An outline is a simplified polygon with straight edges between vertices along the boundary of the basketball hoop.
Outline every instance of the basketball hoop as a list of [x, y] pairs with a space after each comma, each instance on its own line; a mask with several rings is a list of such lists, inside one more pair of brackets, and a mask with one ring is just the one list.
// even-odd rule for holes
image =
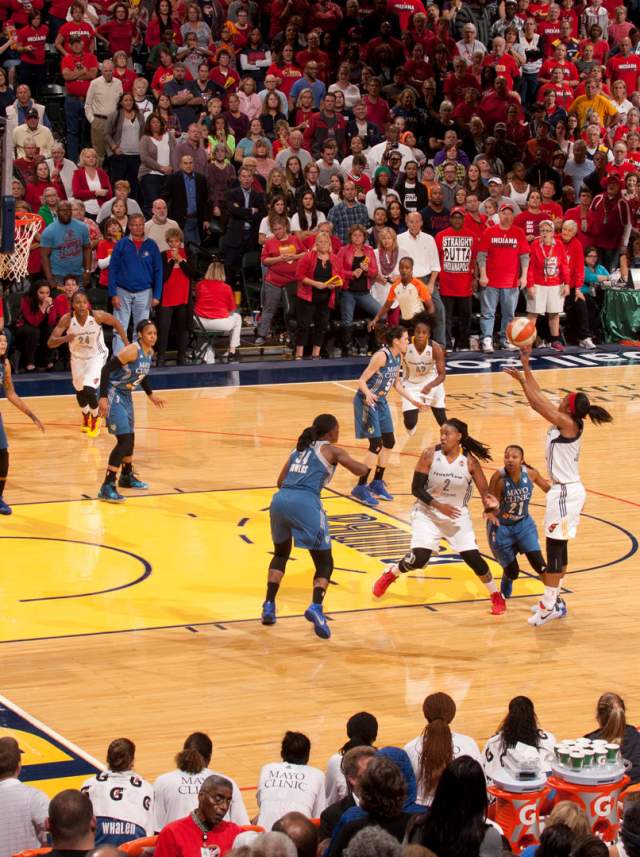
[[25, 277], [27, 273], [30, 247], [35, 236], [44, 222], [40, 215], [27, 212], [18, 212], [15, 216], [15, 243], [13, 253], [0, 254], [0, 279], [18, 281]]

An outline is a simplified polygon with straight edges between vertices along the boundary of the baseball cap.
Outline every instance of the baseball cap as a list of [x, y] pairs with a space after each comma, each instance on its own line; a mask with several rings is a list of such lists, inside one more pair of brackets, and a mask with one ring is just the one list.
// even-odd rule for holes
[[509, 210], [513, 212], [514, 210], [514, 206], [512, 202], [506, 201], [501, 203], [499, 207], [499, 211]]
[[16, 739], [10, 736], [0, 737], [0, 772], [9, 772], [16, 769], [20, 763], [20, 757], [23, 752], [20, 748]]
[[453, 217], [455, 215], [459, 215], [466, 216], [466, 209], [460, 206], [455, 206], [457, 207], [452, 208], [450, 212], [450, 217]]
[[494, 125], [494, 131], [499, 129], [507, 131], [506, 130], [506, 123], [502, 122], [499, 122]]
[[31, 108], [26, 111], [25, 118], [39, 118], [39, 114], [36, 108]]
[[496, 176], [494, 176], [490, 178], [489, 177], [488, 184], [501, 184], [503, 183], [501, 178]]
[[622, 180], [621, 180], [620, 176], [614, 173], [606, 175], [601, 182], [601, 186], [604, 190], [610, 183], [616, 183], [620, 185], [622, 184]]

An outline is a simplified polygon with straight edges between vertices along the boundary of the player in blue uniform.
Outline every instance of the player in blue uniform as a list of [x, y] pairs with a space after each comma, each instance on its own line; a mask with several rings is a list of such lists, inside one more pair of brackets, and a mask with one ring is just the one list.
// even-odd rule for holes
[[[12, 382], [10, 362], [7, 357], [8, 341], [0, 328], [0, 388], [4, 390], [7, 400], [31, 419], [34, 424], [44, 433], [45, 429], [43, 425], [34, 413], [30, 410], [16, 393]], [[2, 499], [9, 468], [9, 461], [8, 442], [1, 415], [0, 413], [0, 515], [12, 515], [12, 508]]]
[[116, 490], [116, 476], [121, 465], [122, 469], [118, 483], [118, 487], [145, 489], [150, 486], [137, 478], [133, 470], [134, 434], [134, 412], [132, 392], [139, 385], [156, 407], [163, 408], [166, 401], [153, 393], [147, 377], [150, 370], [153, 351], [157, 338], [157, 328], [151, 320], [142, 320], [137, 326], [138, 340], [124, 348], [103, 366], [100, 382], [99, 416], [105, 418], [109, 433], [116, 435], [117, 443], [110, 455], [105, 478], [97, 497], [108, 502], [123, 502], [125, 498]]
[[339, 463], [357, 477], [367, 472], [367, 466], [355, 460], [343, 449], [335, 445], [339, 436], [339, 426], [335, 416], [323, 413], [314, 419], [313, 424], [302, 432], [296, 446], [284, 465], [277, 481], [279, 491], [273, 496], [270, 508], [271, 533], [274, 545], [273, 556], [269, 567], [266, 597], [262, 607], [262, 625], [273, 625], [276, 621], [275, 599], [292, 549], [292, 541], [298, 547], [309, 551], [315, 567], [312, 600], [304, 615], [307, 620], [313, 623], [315, 634], [327, 640], [331, 634], [323, 609], [323, 601], [333, 569], [333, 562], [328, 524], [320, 498], [322, 488], [330, 481]]
[[[366, 471], [351, 492], [352, 496], [364, 503], [373, 506], [378, 505], [380, 499], [392, 501], [394, 497], [388, 492], [384, 480], [384, 472], [389, 455], [395, 444], [394, 427], [387, 396], [392, 387], [419, 410], [428, 410], [427, 406], [419, 402], [404, 390], [399, 376], [402, 360], [409, 344], [408, 330], [400, 326], [385, 328], [380, 337], [384, 346], [374, 354], [358, 382], [358, 390], [354, 397], [355, 434], [358, 439], [366, 438], [370, 445], [365, 457]], [[367, 485], [371, 469], [375, 466], [374, 479]]]
[[549, 491], [551, 485], [536, 469], [525, 463], [523, 448], [514, 444], [507, 446], [504, 456], [504, 467], [494, 473], [489, 483], [489, 492], [500, 501], [499, 509], [494, 513], [487, 513], [487, 531], [488, 541], [495, 558], [504, 569], [500, 588], [503, 597], [508, 598], [512, 595], [513, 582], [518, 576], [520, 571], [517, 558], [518, 553], [525, 554], [533, 569], [540, 575], [545, 571], [546, 565], [541, 551], [536, 525], [529, 512], [529, 505], [535, 484], [545, 493]]

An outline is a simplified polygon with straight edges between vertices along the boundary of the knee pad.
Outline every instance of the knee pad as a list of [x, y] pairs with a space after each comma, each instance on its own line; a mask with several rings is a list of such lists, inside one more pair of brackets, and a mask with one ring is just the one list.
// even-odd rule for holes
[[91, 387], [85, 386], [83, 389], [82, 393], [84, 396], [85, 402], [90, 408], [95, 409], [98, 407], [98, 401], [97, 390]]
[[330, 580], [334, 566], [332, 554], [331, 550], [311, 550], [310, 553], [315, 566], [315, 578], [322, 578], [328, 581]]
[[399, 564], [399, 570], [403, 573], [416, 569], [422, 568], [426, 566], [430, 558], [432, 552], [430, 549], [422, 548], [413, 548], [405, 554]]
[[381, 437], [375, 437], [369, 439], [369, 452], [375, 455], [379, 454], [383, 446], [383, 442]]
[[554, 573], [561, 573], [563, 566], [567, 564], [567, 559], [568, 553], [566, 540], [560, 540], [547, 538], [546, 542], [547, 550], [547, 572]]
[[403, 413], [403, 419], [404, 425], [408, 433], [412, 434], [415, 430], [418, 422], [419, 411], [416, 409], [405, 411]]
[[393, 449], [395, 445], [395, 437], [393, 432], [382, 432], [382, 446], [386, 449]]
[[290, 555], [292, 547], [292, 539], [288, 539], [284, 542], [278, 543], [274, 543], [274, 554], [270, 563], [270, 569], [271, 569], [285, 573], [286, 565]]
[[507, 578], [513, 581], [517, 579], [519, 575], [520, 571], [517, 559], [515, 559], [504, 568], [504, 573]]
[[133, 452], [133, 434], [117, 435], [117, 442], [109, 457], [109, 464], [113, 467], [119, 467], [124, 458], [132, 456]]
[[460, 554], [465, 563], [471, 568], [478, 577], [482, 577], [491, 572], [490, 571], [489, 566], [484, 558], [477, 549], [461, 552]]
[[531, 551], [526, 554], [528, 560], [532, 567], [536, 572], [536, 573], [541, 574], [547, 570], [544, 558], [541, 551]]

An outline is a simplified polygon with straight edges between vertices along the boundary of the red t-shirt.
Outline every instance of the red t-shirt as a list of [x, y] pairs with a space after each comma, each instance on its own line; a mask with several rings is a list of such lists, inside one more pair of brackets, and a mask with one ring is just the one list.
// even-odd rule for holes
[[234, 840], [242, 830], [240, 826], [231, 822], [221, 822], [206, 834], [206, 842], [202, 831], [190, 816], [168, 823], [160, 833], [155, 850], [156, 857], [200, 857], [207, 848], [213, 856], [216, 847], [220, 850], [218, 857], [223, 857], [232, 848]]
[[367, 106], [367, 110], [366, 119], [377, 126], [381, 131], [389, 119], [390, 111], [388, 103], [379, 96], [375, 103], [370, 102], [368, 94], [362, 100]]
[[517, 64], [511, 55], [505, 54], [499, 58], [492, 53], [487, 53], [482, 65], [494, 67], [497, 77], [501, 77], [506, 80], [509, 91], [513, 90], [513, 80], [521, 75]]
[[[306, 249], [297, 235], [290, 235], [281, 241], [274, 237], [269, 238], [263, 246], [262, 255], [262, 262], [267, 259], [285, 254], [293, 255], [303, 253]], [[283, 261], [275, 263], [267, 268], [266, 281], [272, 285], [281, 287], [296, 280], [296, 270], [297, 260]]]
[[195, 287], [195, 293], [194, 314], [202, 318], [213, 319], [226, 318], [237, 309], [235, 298], [231, 287], [223, 281], [217, 280], [200, 280]]
[[123, 22], [112, 20], [98, 27], [98, 32], [108, 40], [109, 44], [109, 48], [112, 54], [118, 51], [124, 51], [129, 56], [133, 49], [133, 43], [136, 33], [136, 28], [134, 23], [128, 20]]
[[[96, 251], [96, 257], [98, 261], [110, 257], [115, 246], [115, 242], [105, 239], [101, 239], [98, 243]], [[105, 267], [104, 269], [99, 268], [99, 285], [106, 287], [108, 286], [109, 267]]]
[[555, 105], [568, 111], [568, 109], [575, 97], [572, 87], [567, 83], [564, 82], [559, 85], [552, 83], [545, 84], [538, 89], [537, 98], [537, 102], [543, 102], [547, 91], [554, 91], [556, 96]]
[[288, 97], [295, 82], [303, 76], [302, 70], [292, 63], [288, 63], [281, 67], [274, 63], [268, 68], [266, 75], [275, 75], [281, 82], [277, 88]]
[[541, 202], [541, 212], [545, 215], [547, 220], [550, 216], [553, 219], [563, 219], [563, 211], [560, 204], [552, 200], [547, 201], [543, 199]]
[[71, 50], [69, 41], [72, 35], [80, 35], [82, 39], [84, 51], [88, 51], [95, 37], [95, 31], [91, 24], [83, 21], [79, 22], [71, 21], [64, 24], [60, 27], [59, 33], [63, 38], [63, 48], [67, 51]]
[[402, 31], [406, 31], [409, 27], [410, 17], [414, 14], [419, 12], [425, 14], [425, 7], [421, 0], [387, 0], [387, 13], [398, 15]]
[[594, 43], [589, 39], [584, 39], [580, 42], [579, 49], [580, 53], [583, 53], [585, 44], [589, 43], [593, 44], [594, 50], [594, 59], [600, 64], [604, 66], [605, 58], [609, 50], [609, 45], [607, 41], [603, 39], [601, 39]]
[[520, 273], [519, 256], [525, 254], [529, 254], [529, 246], [523, 230], [513, 225], [506, 230], [497, 224], [485, 230], [480, 242], [479, 252], [487, 253], [486, 269], [490, 287], [496, 288], [515, 288], [518, 284]]
[[132, 92], [133, 83], [137, 78], [136, 73], [130, 69], [126, 68], [122, 70], [114, 68], [114, 77], [121, 81], [123, 89], [123, 93], [128, 93]]
[[476, 220], [468, 211], [464, 219], [464, 230], [472, 232], [479, 241], [483, 234], [486, 226], [487, 216], [478, 212], [480, 220]]
[[[84, 51], [81, 55], [69, 54], [63, 57], [61, 61], [61, 69], [75, 70], [82, 65], [88, 70], [98, 67], [98, 62], [95, 56]], [[66, 90], [67, 94], [76, 96], [85, 99], [91, 80], [77, 80], [66, 82]]]
[[45, 65], [45, 46], [48, 34], [48, 26], [43, 23], [40, 27], [34, 28], [30, 25], [23, 27], [17, 34], [18, 43], [24, 47], [31, 46], [32, 50], [20, 53], [20, 57], [21, 61], [27, 64]]
[[616, 55], [609, 60], [607, 64], [607, 73], [612, 83], [618, 80], [624, 81], [627, 89], [627, 98], [638, 89], [637, 83], [640, 72], [640, 57], [636, 55], [631, 55], [624, 57], [620, 55]]
[[539, 23], [537, 27], [537, 32], [543, 37], [543, 46], [544, 52], [547, 57], [552, 57], [554, 48], [552, 42], [560, 38], [561, 19], [556, 20], [558, 21], [552, 22], [543, 21]]
[[564, 80], [578, 82], [580, 79], [576, 66], [572, 62], [568, 61], [560, 62], [553, 57], [544, 61], [539, 74], [540, 78], [547, 79], [551, 79], [552, 73], [554, 69], [559, 68], [563, 71]]
[[537, 237], [539, 233], [539, 223], [549, 218], [548, 214], [544, 212], [533, 213], [528, 211], [523, 211], [514, 218], [514, 225], [522, 229], [527, 239], [531, 237]]
[[[173, 266], [170, 274], [168, 278], [163, 284], [161, 302], [161, 306], [171, 307], [188, 303], [189, 297], [189, 279], [179, 266]], [[184, 249], [180, 249], [179, 254], [182, 259], [186, 260], [186, 253]], [[170, 251], [165, 251], [166, 258], [170, 259]]]
[[530, 289], [533, 285], [544, 286], [554, 286], [562, 284], [569, 284], [571, 277], [564, 241], [553, 239], [551, 246], [542, 245], [542, 238], [537, 238], [530, 247], [530, 262], [527, 277], [527, 285]]
[[449, 228], [440, 231], [434, 236], [440, 260], [439, 289], [441, 295], [456, 297], [470, 297], [472, 293], [472, 282], [479, 241], [473, 230], [468, 230], [464, 228], [460, 230]]
[[173, 65], [167, 66], [169, 67], [160, 66], [156, 69], [151, 82], [151, 90], [162, 92], [166, 84], [172, 81], [174, 76], [173, 71]]

